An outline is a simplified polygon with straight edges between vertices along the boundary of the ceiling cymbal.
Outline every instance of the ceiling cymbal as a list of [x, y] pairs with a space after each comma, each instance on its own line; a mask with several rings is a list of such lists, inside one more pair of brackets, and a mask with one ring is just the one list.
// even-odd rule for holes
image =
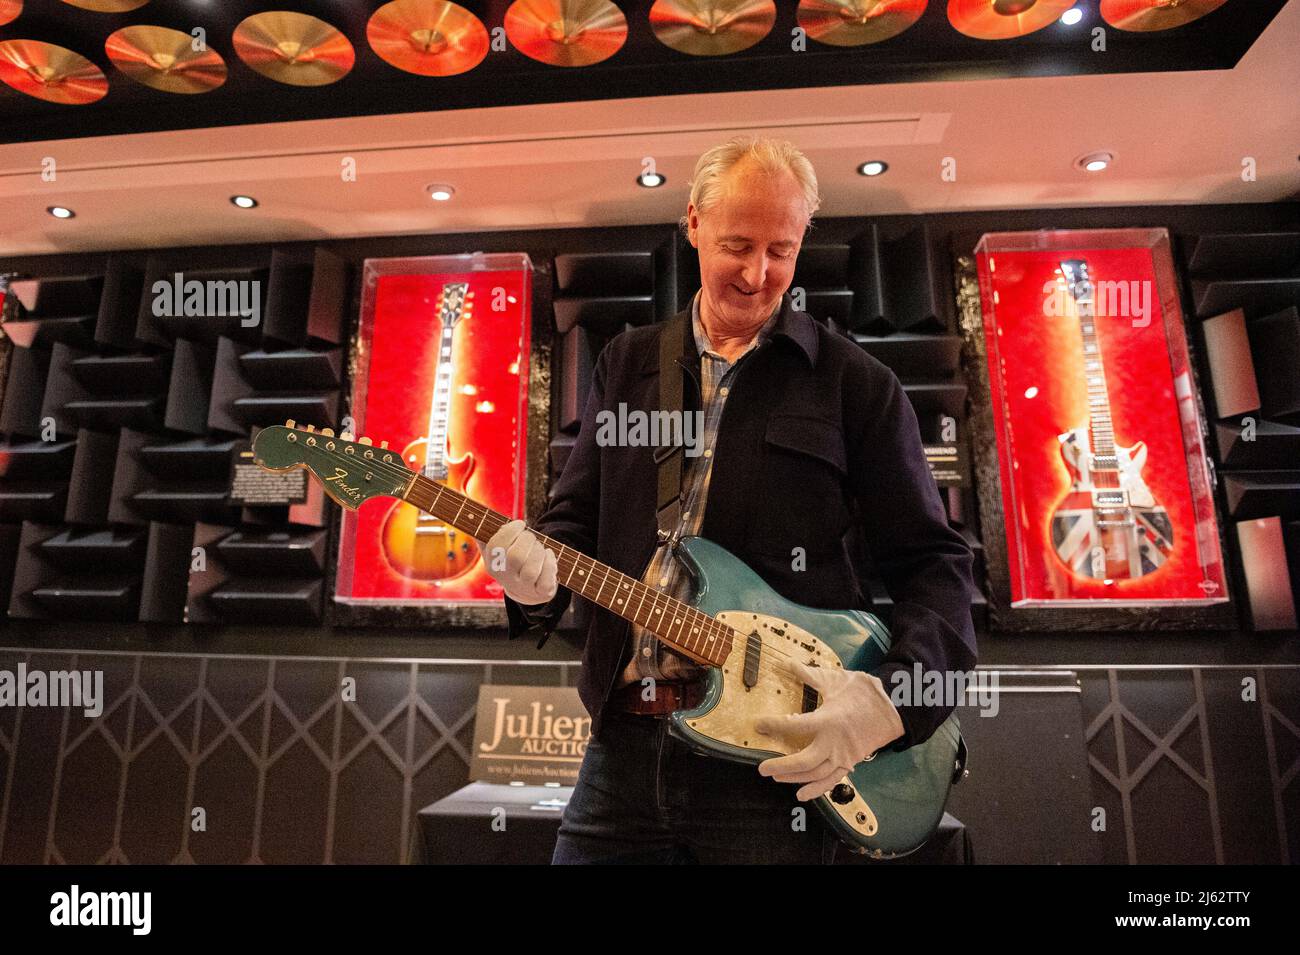
[[35, 40], [0, 40], [0, 81], [22, 93], [51, 102], [69, 105], [82, 105], [100, 100], [108, 91], [107, 78], [95, 64], [81, 55], [60, 46]]
[[839, 46], [857, 46], [881, 42], [902, 33], [915, 23], [925, 11], [928, 0], [801, 0], [797, 10], [797, 21], [810, 38], [822, 43]]
[[246, 17], [236, 28], [233, 35], [233, 44], [240, 59], [252, 69], [277, 82], [299, 86], [320, 86], [335, 82], [347, 75], [355, 62], [355, 53], [350, 42], [339, 30], [324, 21], [310, 15], [287, 11], [270, 11]]
[[1100, 11], [1104, 20], [1119, 29], [1137, 32], [1149, 32], [1175, 28], [1198, 19], [1223, 5], [1228, 0], [1102, 0]]
[[0, 0], [0, 26], [9, 23], [16, 19], [21, 13], [23, 8], [23, 4], [22, 0]]
[[367, 24], [367, 39], [374, 52], [391, 65], [406, 72], [426, 76], [449, 76], [464, 73], [479, 65], [488, 53], [489, 40], [486, 28], [480, 19], [464, 7], [446, 0], [393, 0], [376, 9]]
[[1076, 0], [948, 0], [948, 19], [958, 31], [977, 39], [994, 40], [1015, 38], [1027, 35], [1054, 23], [1068, 10], [1076, 5]]
[[768, 35], [775, 21], [776, 7], [772, 0], [655, 0], [649, 15], [652, 30], [659, 41], [679, 52], [699, 56], [731, 54], [751, 47]]
[[120, 71], [136, 82], [166, 92], [185, 94], [204, 93], [221, 86], [227, 78], [227, 68], [219, 54], [209, 49], [197, 53], [193, 48], [194, 39], [190, 34], [157, 26], [139, 25], [122, 28], [109, 35], [105, 43], [106, 53]]
[[504, 21], [507, 36], [513, 46], [526, 56], [544, 63], [566, 67], [580, 67], [603, 61], [616, 53], [624, 44], [628, 31], [626, 18], [620, 9], [608, 0], [517, 0], [507, 10]]
[[106, 13], [120, 13], [135, 10], [147, 4], [150, 0], [63, 0], [63, 2], [81, 9]]

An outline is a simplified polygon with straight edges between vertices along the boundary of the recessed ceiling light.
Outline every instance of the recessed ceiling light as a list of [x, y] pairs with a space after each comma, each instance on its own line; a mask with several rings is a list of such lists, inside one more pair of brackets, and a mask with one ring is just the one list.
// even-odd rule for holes
[[1061, 15], [1060, 22], [1067, 26], [1071, 26], [1080, 22], [1083, 16], [1082, 12], [1077, 6], [1066, 11]]
[[68, 208], [60, 206], [51, 206], [47, 208], [47, 213], [56, 218], [63, 219], [69, 219], [75, 217], [75, 212]]
[[259, 204], [254, 198], [244, 195], [236, 195], [229, 198], [231, 202], [238, 207], [244, 209], [250, 209], [255, 207]]
[[1090, 172], [1099, 172], [1105, 170], [1114, 159], [1113, 153], [1105, 152], [1094, 152], [1082, 156], [1076, 159], [1074, 163], [1075, 167]]
[[455, 191], [453, 187], [443, 184], [432, 184], [427, 187], [427, 191], [431, 198], [436, 201], [447, 201], [451, 199]]
[[662, 186], [666, 181], [666, 177], [659, 173], [655, 172], [647, 172], [639, 175], [636, 180], [639, 185], [646, 188], [656, 188]]
[[868, 161], [861, 164], [857, 170], [860, 175], [871, 177], [877, 176], [883, 174], [888, 168], [888, 164], [882, 161]]

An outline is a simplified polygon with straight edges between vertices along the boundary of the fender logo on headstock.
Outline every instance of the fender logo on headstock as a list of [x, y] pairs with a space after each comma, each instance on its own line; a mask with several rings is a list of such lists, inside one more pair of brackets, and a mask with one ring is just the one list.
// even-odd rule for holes
[[348, 473], [345, 469], [335, 468], [335, 475], [322, 479], [327, 483], [332, 482], [352, 500], [360, 501], [361, 498], [358, 487], [350, 486], [342, 482]]

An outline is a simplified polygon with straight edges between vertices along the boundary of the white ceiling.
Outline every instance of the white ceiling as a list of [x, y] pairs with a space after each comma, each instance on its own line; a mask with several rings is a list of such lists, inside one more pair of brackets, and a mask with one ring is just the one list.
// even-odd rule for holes
[[[693, 164], [701, 151], [737, 132], [761, 132], [791, 139], [809, 155], [821, 180], [824, 217], [982, 209], [1180, 203], [1248, 203], [1300, 198], [1300, 0], [1291, 0], [1234, 70], [900, 84], [647, 98], [355, 118], [0, 145], [0, 255], [392, 234], [672, 222], [684, 211]], [[1100, 149], [1117, 159], [1105, 173], [1088, 174], [1072, 167], [1075, 157]], [[653, 191], [634, 184], [647, 156], [668, 181]], [[423, 191], [432, 182], [450, 183], [457, 190], [452, 202], [434, 203]], [[868, 180], [854, 170], [865, 159], [885, 159], [888, 174]], [[227, 201], [236, 192], [254, 195], [261, 206], [241, 211]], [[73, 208], [77, 218], [57, 221], [45, 212], [51, 204]], [[1243, 160], [1253, 159], [1257, 180], [1243, 181]], [[341, 175], [347, 158], [355, 161], [355, 182]], [[948, 158], [955, 162], [955, 182], [941, 175]], [[53, 159], [53, 181], [41, 174]]]

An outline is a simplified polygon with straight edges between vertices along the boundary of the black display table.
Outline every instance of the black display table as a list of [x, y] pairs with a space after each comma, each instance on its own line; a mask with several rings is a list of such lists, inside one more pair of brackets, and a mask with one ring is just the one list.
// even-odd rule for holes
[[[563, 808], [573, 791], [572, 787], [546, 786], [518, 786], [475, 781], [420, 811], [412, 862], [432, 864], [549, 864]], [[902, 864], [973, 864], [973, 848], [965, 824], [946, 812], [934, 837], [917, 852], [897, 860], [877, 861], [845, 851], [836, 853], [835, 864], [897, 865]]]

